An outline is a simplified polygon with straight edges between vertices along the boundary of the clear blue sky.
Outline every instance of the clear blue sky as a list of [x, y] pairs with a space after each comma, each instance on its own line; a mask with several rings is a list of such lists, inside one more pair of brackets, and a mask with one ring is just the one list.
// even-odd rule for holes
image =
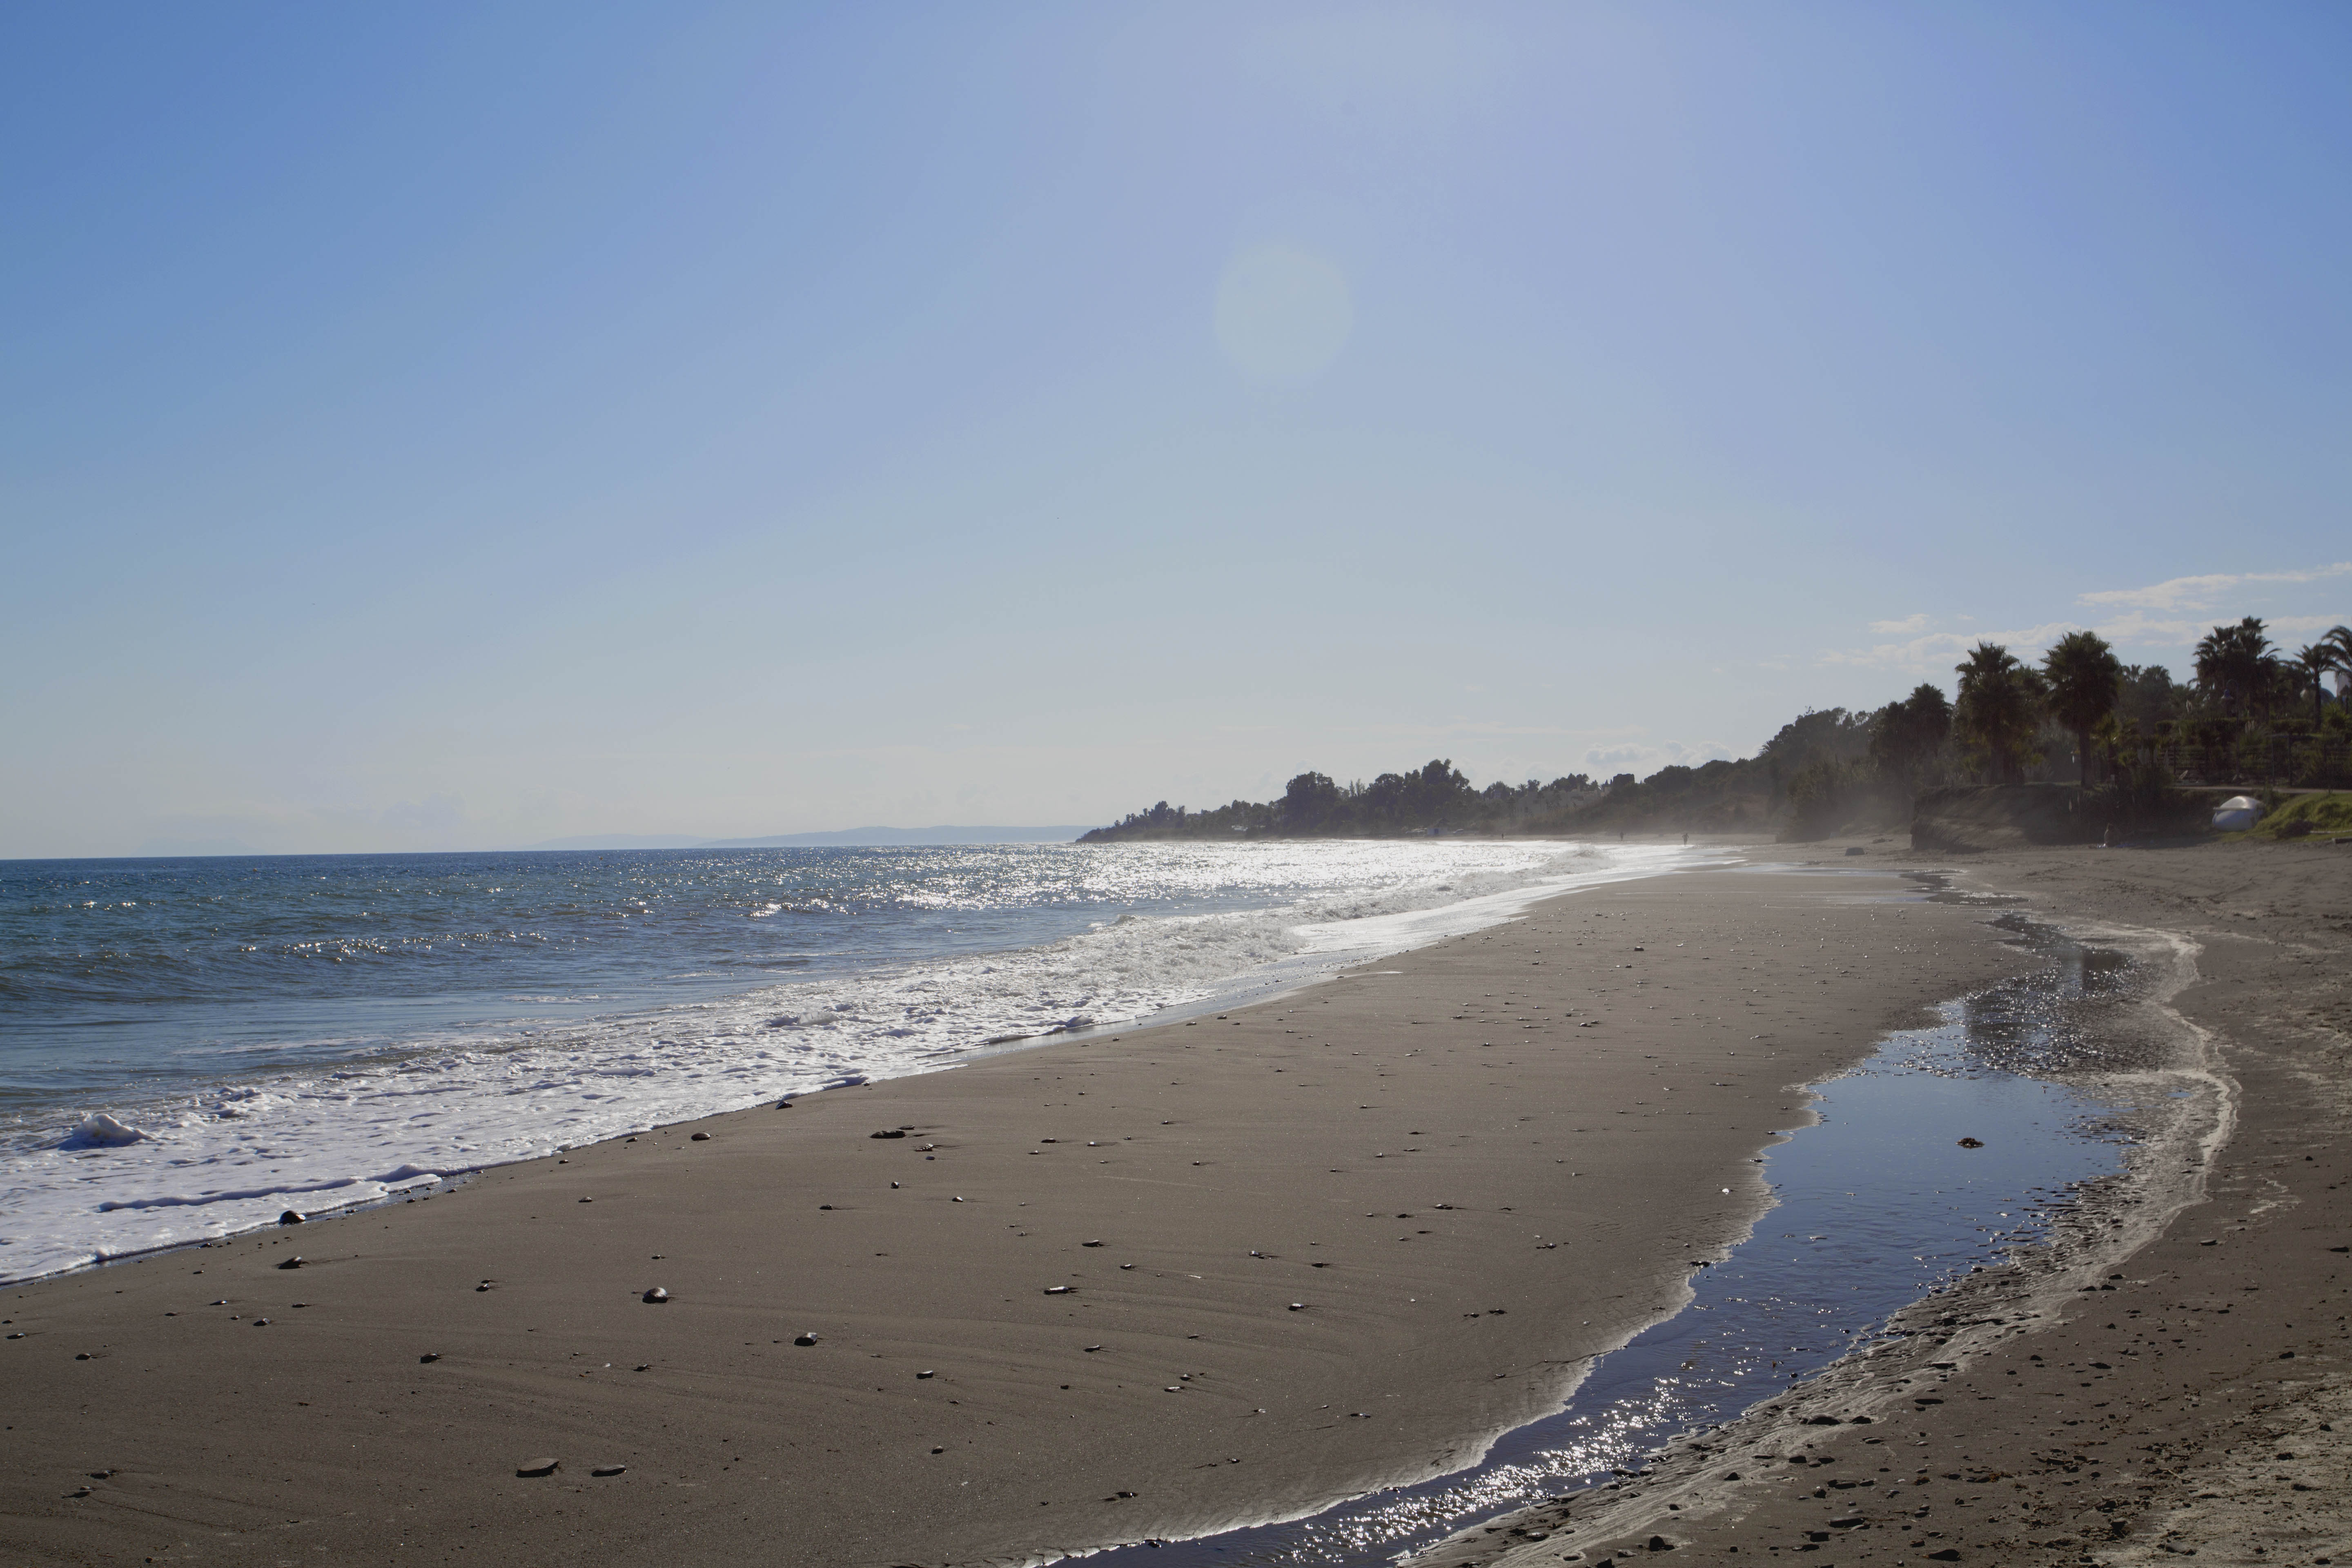
[[750, 835], [882, 823], [1099, 821], [1150, 802], [1259, 798], [1307, 766], [1350, 778], [1450, 755], [1480, 783], [1745, 752], [1802, 707], [1874, 705], [1949, 670], [1964, 642], [2098, 626], [2134, 660], [2180, 667], [2203, 625], [2260, 613], [2295, 642], [2351, 616], [2352, 13], [2338, 5], [13, 5], [0, 26], [0, 855], [110, 854], [220, 842], [265, 850], [467, 847], [607, 832]]

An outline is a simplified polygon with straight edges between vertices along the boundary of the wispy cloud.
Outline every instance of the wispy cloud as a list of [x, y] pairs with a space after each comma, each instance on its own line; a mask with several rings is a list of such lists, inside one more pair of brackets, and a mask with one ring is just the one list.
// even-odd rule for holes
[[[1955, 665], [1979, 641], [1988, 640], [2003, 646], [2023, 658], [2042, 649], [2070, 631], [2082, 629], [2073, 622], [2056, 622], [2035, 627], [2006, 631], [1936, 632], [1897, 642], [1880, 643], [1865, 648], [1823, 651], [1819, 662], [1833, 665], [1893, 668], [1921, 670]], [[1881, 630], [1887, 623], [1873, 623], [1871, 630]]]
[[2147, 587], [2093, 592], [2079, 595], [2080, 603], [2159, 611], [2208, 610], [2222, 596], [2247, 584], [2278, 583], [2303, 584], [2352, 574], [2352, 563], [2340, 563], [2309, 568], [2272, 573], [2221, 574], [2180, 577]]
[[1916, 613], [1901, 620], [1884, 620], [1868, 623], [1867, 629], [1874, 634], [1886, 635], [1918, 634], [1926, 631], [1929, 624], [1929, 617], [1925, 613]]

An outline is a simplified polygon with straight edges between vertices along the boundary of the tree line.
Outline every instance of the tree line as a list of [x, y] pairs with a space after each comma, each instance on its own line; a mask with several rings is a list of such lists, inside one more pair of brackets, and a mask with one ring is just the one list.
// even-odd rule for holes
[[1317, 771], [1292, 777], [1280, 797], [1197, 811], [1161, 801], [1079, 841], [1261, 837], [1390, 837], [1434, 833], [1576, 835], [1666, 825], [1742, 832], [1792, 816], [1798, 827], [1837, 820], [1874, 796], [1892, 814], [1924, 789], [1966, 784], [2009, 784], [2062, 778], [2113, 793], [2125, 806], [2163, 795], [2181, 770], [2243, 771], [2255, 752], [2299, 775], [2284, 782], [2337, 783], [2352, 747], [2352, 711], [2326, 690], [2329, 674], [2352, 675], [2352, 627], [2339, 626], [2291, 655], [2273, 645], [2259, 617], [2214, 627], [2195, 647], [2193, 681], [2179, 683], [2164, 667], [2126, 665], [2096, 633], [2070, 632], [2030, 664], [2001, 645], [1982, 640], [1955, 667], [1955, 697], [1928, 683], [1874, 711], [1809, 710], [1783, 726], [1749, 758], [1665, 766], [1640, 780], [1625, 772], [1601, 782], [1583, 773], [1476, 787], [1447, 759], [1344, 784]]

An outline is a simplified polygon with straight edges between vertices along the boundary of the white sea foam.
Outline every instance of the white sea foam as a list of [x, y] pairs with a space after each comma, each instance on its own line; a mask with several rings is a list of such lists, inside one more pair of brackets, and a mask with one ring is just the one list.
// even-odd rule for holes
[[1012, 1043], [1248, 999], [1311, 981], [1351, 964], [1507, 919], [1540, 896], [1665, 870], [1693, 861], [1695, 852], [1660, 847], [1441, 842], [1214, 846], [1194, 857], [1171, 852], [1134, 901], [1181, 893], [1185, 879], [1228, 875], [1236, 855], [1279, 884], [1287, 857], [1314, 895], [1263, 909], [1157, 918], [1124, 913], [1087, 932], [1017, 951], [943, 959], [778, 984], [688, 1005], [415, 1039], [398, 1051], [320, 1070], [238, 1080], [194, 1096], [86, 1109], [0, 1151], [0, 1279], [18, 1279], [268, 1224], [289, 1205], [315, 1213], [410, 1191], [462, 1173], [788, 1095], [940, 1068]]

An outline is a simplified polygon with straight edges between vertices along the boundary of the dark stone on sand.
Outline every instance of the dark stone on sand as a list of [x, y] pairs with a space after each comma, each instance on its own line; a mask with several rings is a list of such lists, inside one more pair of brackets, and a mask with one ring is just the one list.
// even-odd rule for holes
[[279, 1226], [289, 1226], [305, 1223], [307, 1216], [298, 1211], [289, 1209], [282, 1212], [278, 1220]]
[[518, 1478], [535, 1478], [551, 1475], [559, 1467], [559, 1460], [551, 1457], [529, 1460], [518, 1467], [515, 1472]]
[[653, 1288], [645, 1291], [641, 1297], [642, 1301], [651, 1304], [660, 1304], [667, 1302], [669, 1295], [665, 1288]]
[[99, 1480], [110, 1479], [115, 1472], [111, 1469], [101, 1469], [87, 1473], [89, 1479]]
[[594, 1201], [593, 1197], [583, 1196], [576, 1200], [582, 1204], [590, 1204]]
[[1097, 1344], [1081, 1347], [1085, 1352], [1090, 1353], [1101, 1351], [1103, 1346]]
[[1652, 1552], [1662, 1552], [1673, 1550], [1675, 1546], [1660, 1535], [1653, 1534], [1645, 1544], [1645, 1550]]
[[1941, 1562], [1958, 1562], [1961, 1554], [1956, 1548], [1945, 1548], [1927, 1554], [1927, 1560]]
[[78, 1361], [87, 1361], [92, 1359], [89, 1352], [77, 1352], [74, 1358]]
[[2296, 1352], [2290, 1350], [2280, 1352], [2278, 1359], [2284, 1360], [2295, 1359]]
[[690, 1141], [709, 1141], [711, 1135], [704, 1131], [698, 1131], [691, 1135]]
[[919, 1371], [915, 1374], [918, 1380], [926, 1380], [933, 1378], [936, 1374], [934, 1371], [929, 1370]]
[[835, 1206], [829, 1204], [822, 1204], [818, 1206], [821, 1211], [831, 1211]]
[[1806, 1424], [1815, 1426], [1834, 1426], [1842, 1424], [1840, 1419], [1832, 1415], [1820, 1415], [1810, 1418]]
[[944, 1454], [945, 1450], [943, 1447], [934, 1447], [929, 1451], [933, 1455]]
[[884, 1140], [899, 1140], [908, 1136], [905, 1131], [895, 1129], [887, 1129], [875, 1131], [869, 1134], [870, 1139]]
[[1864, 1521], [1861, 1516], [1850, 1516], [1843, 1518], [1831, 1520], [1830, 1524], [1832, 1529], [1852, 1529], [1861, 1526]]
[[1741, 1479], [1741, 1473], [1736, 1470], [1726, 1473], [1723, 1479], [1727, 1482], [1734, 1482]]
[[440, 1352], [426, 1352], [420, 1355], [418, 1359], [420, 1363], [435, 1363], [441, 1359]]
[[1083, 1247], [1091, 1248], [1105, 1246], [1100, 1239], [1090, 1239], [1082, 1243]]
[[793, 1102], [789, 1100], [784, 1100], [779, 1102], [775, 1108], [779, 1110], [787, 1110], [793, 1108]]
[[299, 1254], [285, 1259], [275, 1266], [279, 1269], [284, 1270], [294, 1269], [303, 1266], [305, 1260]]
[[1971, 1136], [1960, 1138], [1958, 1142], [1958, 1146], [1969, 1149], [1978, 1149], [1985, 1146], [1984, 1142]]
[[1306, 1303], [1293, 1302], [1288, 1304], [1287, 1310], [1296, 1311], [1306, 1310]]
[[478, 1293], [489, 1291], [494, 1288], [490, 1281], [484, 1281], [478, 1284], [474, 1288]]
[[606, 1478], [618, 1476], [625, 1473], [628, 1467], [625, 1465], [609, 1465], [592, 1468], [590, 1472], [593, 1477]]
[[257, 1328], [270, 1325], [271, 1320], [268, 1318], [257, 1318], [252, 1325]]
[[86, 1498], [93, 1494], [93, 1489], [85, 1485], [69, 1493], [64, 1495], [69, 1499]]
[[1065, 1285], [1059, 1285], [1044, 1289], [1044, 1293], [1049, 1295], [1059, 1295], [1075, 1293], [1075, 1288]]
[[796, 1346], [806, 1347], [814, 1346], [819, 1342], [820, 1336], [813, 1332], [804, 1332], [795, 1337], [793, 1342]]

